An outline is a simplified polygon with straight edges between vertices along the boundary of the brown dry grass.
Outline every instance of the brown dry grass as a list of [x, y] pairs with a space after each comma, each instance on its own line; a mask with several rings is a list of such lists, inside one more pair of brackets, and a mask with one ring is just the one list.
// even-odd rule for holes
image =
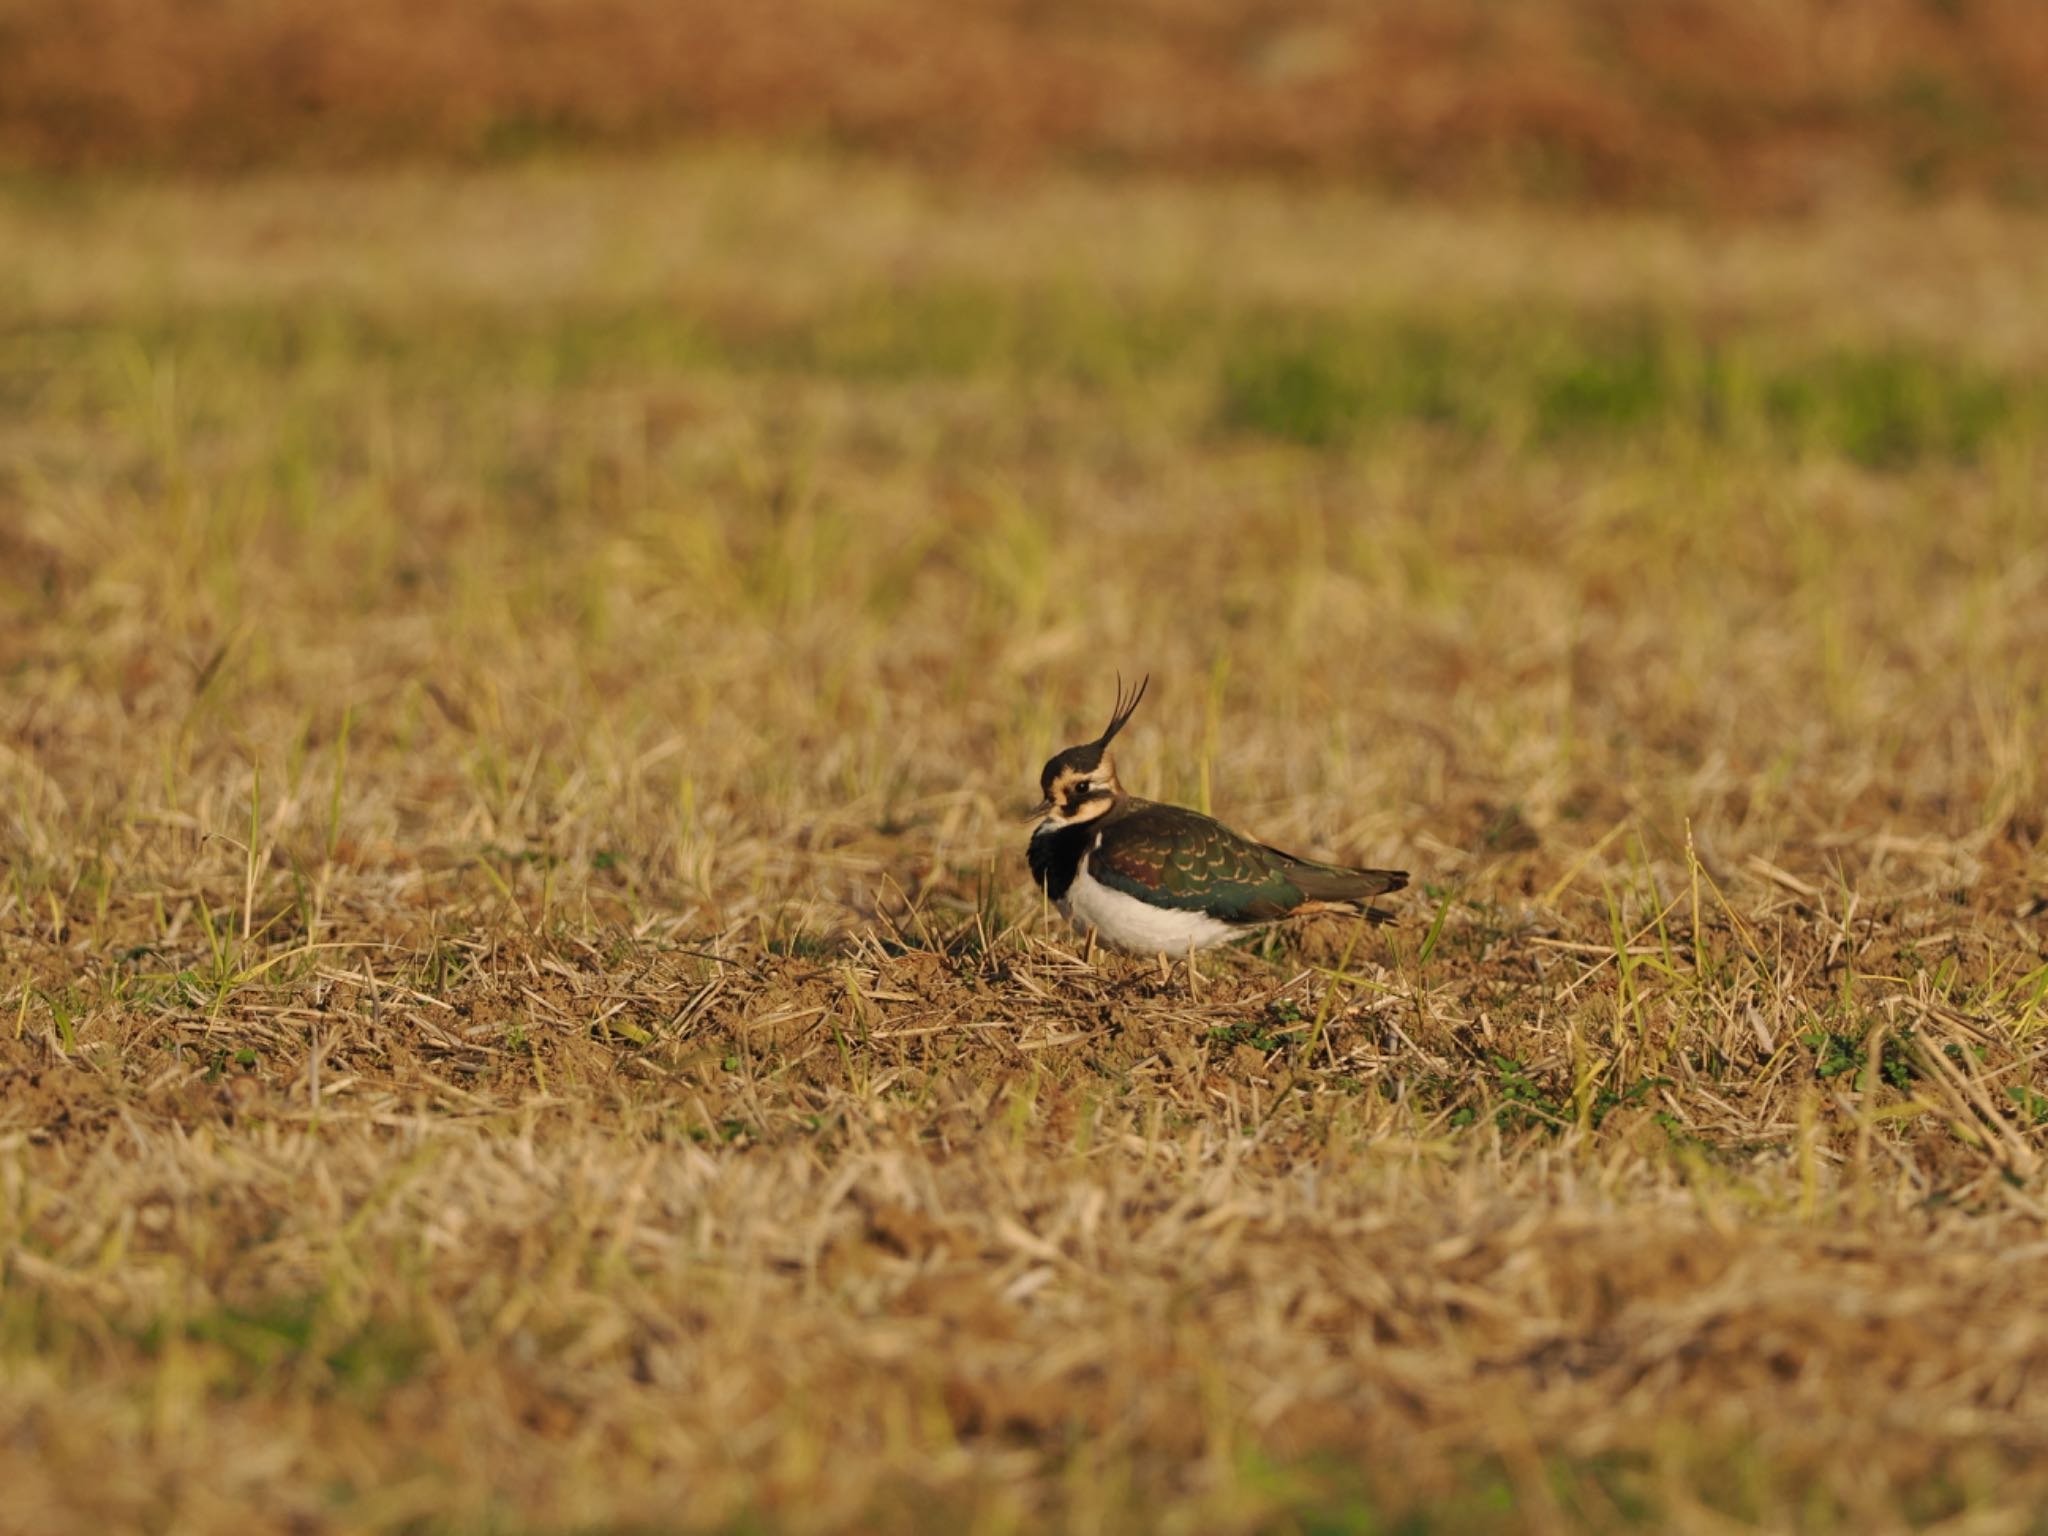
[[[2034, 1528], [2048, 1485], [2042, 780], [2048, 677], [2039, 229], [1978, 212], [1711, 236], [1658, 220], [1412, 212], [1334, 195], [1039, 183], [988, 194], [835, 165], [745, 158], [692, 166], [74, 191], [0, 208], [0, 857], [0, 1472], [9, 1530], [1095, 1529]], [[1043, 754], [1097, 725], [1116, 668], [1155, 677], [1122, 759], [1141, 791], [1200, 801], [1286, 845], [1409, 866], [1418, 884], [1390, 934], [1325, 923], [1208, 963], [1203, 1003], [1119, 960], [1087, 968], [1029, 894], [1016, 822]]]
[[1799, 207], [1856, 193], [1971, 189], [2038, 202], [2048, 187], [2048, 21], [2033, 0], [1772, 0], [1442, 0], [1424, 7], [1379, 0], [1130, 0], [1107, 6], [952, 0], [477, 0], [423, 7], [412, 0], [212, 0], [0, 0], [0, 156], [34, 165], [311, 162], [406, 156], [495, 156], [560, 142], [641, 145], [677, 136], [820, 141], [946, 164], [1017, 167], [1054, 159], [1100, 166], [1287, 169], [1436, 190], [1486, 188], [1760, 208]]

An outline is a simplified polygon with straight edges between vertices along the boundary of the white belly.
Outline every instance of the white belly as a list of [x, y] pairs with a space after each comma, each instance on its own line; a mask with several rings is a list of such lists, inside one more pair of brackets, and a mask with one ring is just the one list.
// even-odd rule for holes
[[1104, 940], [1123, 949], [1146, 954], [1184, 955], [1191, 949], [1205, 949], [1240, 935], [1247, 930], [1195, 911], [1159, 908], [1097, 882], [1088, 872], [1088, 857], [1084, 855], [1068, 892], [1058, 905], [1063, 915], [1078, 927], [1095, 930]]

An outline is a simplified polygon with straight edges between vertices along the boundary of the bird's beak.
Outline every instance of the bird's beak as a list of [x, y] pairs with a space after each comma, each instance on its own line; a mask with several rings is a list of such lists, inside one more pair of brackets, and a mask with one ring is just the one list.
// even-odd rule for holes
[[1034, 822], [1040, 820], [1052, 811], [1054, 807], [1054, 802], [1050, 797], [1046, 797], [1031, 811], [1023, 819], [1027, 822]]

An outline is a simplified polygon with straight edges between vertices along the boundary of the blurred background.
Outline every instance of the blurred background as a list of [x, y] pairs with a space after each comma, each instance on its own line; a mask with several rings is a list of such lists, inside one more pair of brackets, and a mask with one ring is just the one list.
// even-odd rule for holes
[[1431, 193], [1486, 191], [1728, 209], [1788, 211], [1844, 195], [1969, 191], [2025, 203], [2048, 197], [2048, 18], [2029, 0], [1456, 0], [1419, 7], [1385, 0], [1120, 0], [1096, 4], [971, 0], [479, 0], [421, 5], [399, 0], [5, 0], [0, 5], [0, 160], [30, 168], [333, 165], [401, 158], [489, 160], [572, 146], [614, 149], [734, 138], [866, 151], [952, 168], [1002, 172], [1055, 164], [1099, 170], [1270, 171]]

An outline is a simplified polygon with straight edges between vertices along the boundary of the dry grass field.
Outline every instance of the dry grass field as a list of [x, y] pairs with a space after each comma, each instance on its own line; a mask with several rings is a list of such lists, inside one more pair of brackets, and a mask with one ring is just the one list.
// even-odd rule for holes
[[1847, 195], [1973, 193], [2039, 209], [2048, 199], [2048, 13], [2037, 0], [1224, 0], [746, 0], [0, 0], [0, 165], [205, 167], [501, 160], [560, 146], [646, 147], [682, 135], [853, 148], [951, 168], [1256, 169], [1410, 189], [1533, 193], [1543, 198], [1776, 211], [1829, 205]]
[[[0, 220], [0, 1528], [57, 1533], [1666, 1530], [2041, 1532], [2048, 1493], [2048, 384], [2048, 242], [2037, 218], [1960, 206], [1753, 226], [1394, 205], [1328, 189], [1037, 179], [985, 187], [827, 160], [734, 151], [691, 160], [173, 183], [12, 184]], [[1392, 929], [1323, 920], [1204, 960], [1200, 1001], [1141, 961], [1081, 955], [1028, 883], [1021, 821], [1045, 755], [1100, 728], [1118, 669], [1153, 686], [1119, 750], [1126, 780], [1307, 852], [1412, 870]]]

